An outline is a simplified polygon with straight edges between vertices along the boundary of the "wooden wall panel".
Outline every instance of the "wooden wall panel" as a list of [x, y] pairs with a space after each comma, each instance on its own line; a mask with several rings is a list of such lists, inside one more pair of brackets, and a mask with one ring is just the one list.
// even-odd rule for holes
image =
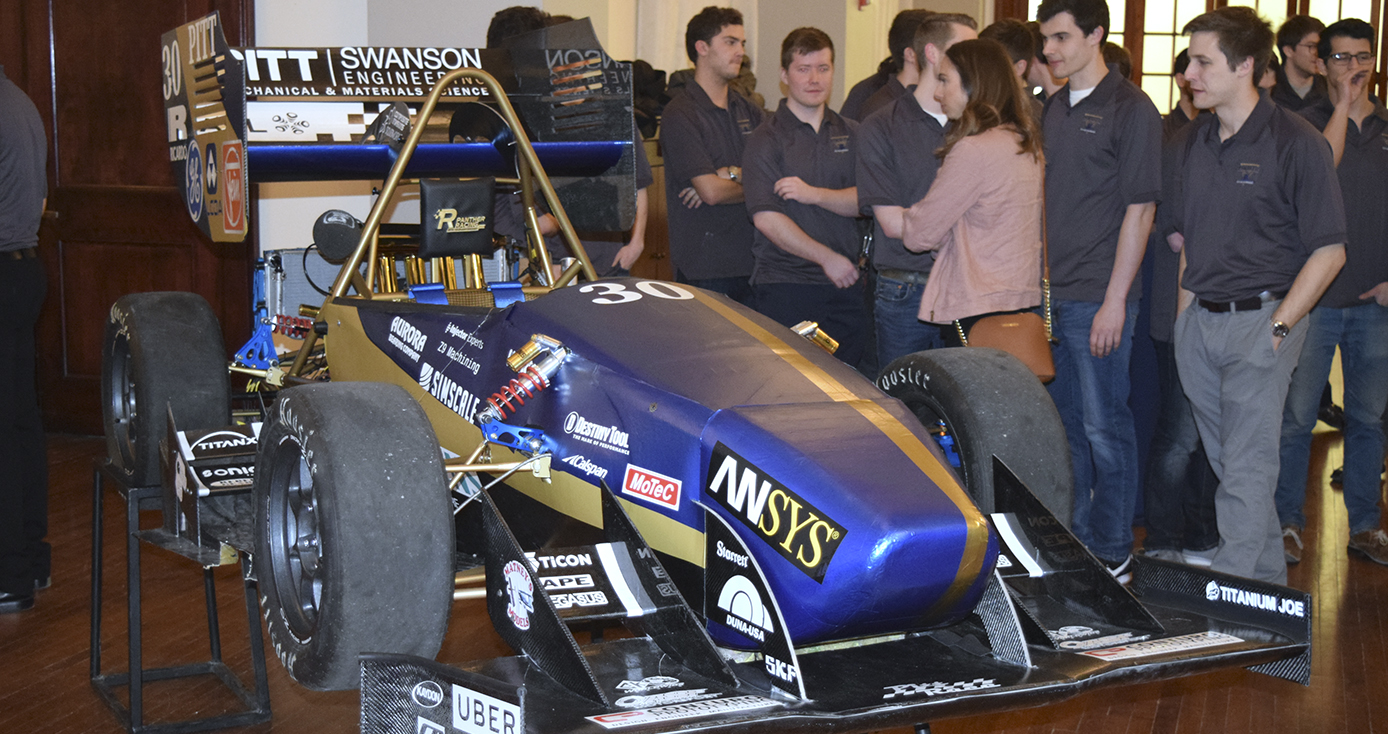
[[47, 429], [95, 434], [101, 431], [99, 393], [100, 355], [105, 319], [112, 301], [126, 293], [153, 290], [192, 290], [206, 297], [221, 320], [229, 351], [247, 338], [250, 330], [250, 274], [255, 244], [228, 245], [209, 243], [191, 223], [170, 177], [165, 144], [166, 130], [160, 89], [159, 38], [165, 30], [219, 9], [230, 45], [242, 45], [252, 34], [253, 0], [125, 0], [115, 3], [79, 3], [42, 0], [10, 0], [0, 5], [0, 63], [22, 70], [22, 78], [9, 74], [34, 99], [47, 123], [51, 145], [49, 203], [39, 249], [48, 272], [49, 295], [39, 325], [40, 391]]

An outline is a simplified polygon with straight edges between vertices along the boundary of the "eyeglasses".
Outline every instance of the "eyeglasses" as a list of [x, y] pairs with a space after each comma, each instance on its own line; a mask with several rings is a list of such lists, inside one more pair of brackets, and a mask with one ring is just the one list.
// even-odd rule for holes
[[1360, 65], [1367, 66], [1371, 64], [1375, 58], [1375, 54], [1368, 52], [1361, 52], [1356, 54], [1343, 52], [1331, 54], [1329, 60], [1333, 63], [1340, 65], [1348, 65], [1351, 59], [1357, 60]]

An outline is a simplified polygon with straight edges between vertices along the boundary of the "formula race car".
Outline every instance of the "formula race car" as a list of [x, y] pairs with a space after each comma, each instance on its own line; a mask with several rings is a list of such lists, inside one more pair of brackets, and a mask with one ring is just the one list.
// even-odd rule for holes
[[[696, 729], [864, 731], [995, 709], [1039, 705], [1092, 687], [1241, 665], [1307, 684], [1312, 606], [1308, 594], [1175, 564], [1137, 558], [1131, 587], [1121, 586], [1067, 529], [1072, 485], [1066, 444], [1056, 411], [1035, 376], [1003, 351], [964, 349], [919, 353], [890, 364], [874, 383], [832, 357], [834, 341], [810, 322], [789, 330], [717, 294], [680, 284], [633, 278], [592, 281], [589, 262], [501, 84], [484, 71], [461, 69], [444, 75], [415, 115], [428, 120], [442, 92], [460, 79], [485, 87], [509, 127], [510, 153], [528, 203], [538, 190], [560, 222], [574, 261], [560, 272], [531, 244], [530, 283], [482, 281], [479, 261], [496, 247], [488, 227], [496, 182], [489, 179], [421, 181], [420, 225], [401, 243], [383, 244], [380, 224], [423, 133], [419, 124], [404, 142], [327, 300], [294, 329], [303, 346], [261, 368], [233, 360], [231, 374], [253, 376], [262, 389], [234, 426], [219, 328], [204, 301], [185, 293], [132, 294], [111, 308], [103, 383], [112, 463], [133, 484], [166, 486], [165, 530], [213, 553], [223, 544], [248, 552], [272, 646], [293, 678], [311, 689], [361, 687], [364, 732], [582, 732]], [[517, 656], [470, 663], [435, 663], [459, 582], [477, 581], [493, 625]], [[411, 284], [393, 290], [398, 257]], [[467, 277], [447, 283], [454, 262]]]

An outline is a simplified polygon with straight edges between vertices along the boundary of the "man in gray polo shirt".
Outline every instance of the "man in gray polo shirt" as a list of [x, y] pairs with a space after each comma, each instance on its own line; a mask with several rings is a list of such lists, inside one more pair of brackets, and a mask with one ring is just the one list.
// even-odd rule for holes
[[728, 85], [739, 73], [745, 45], [742, 16], [736, 9], [708, 6], [690, 20], [686, 32], [686, 52], [695, 66], [694, 80], [664, 108], [661, 127], [670, 247], [677, 280], [724, 294], [750, 306], [752, 295], [748, 279], [752, 271], [753, 226], [745, 208], [741, 172], [744, 141], [763, 120], [764, 112]]
[[1132, 522], [1138, 487], [1138, 451], [1133, 417], [1129, 408], [1129, 361], [1140, 290], [1133, 283], [1143, 257], [1161, 187], [1161, 117], [1149, 97], [1103, 60], [1102, 49], [1110, 19], [1104, 0], [1045, 0], [1037, 9], [1046, 57], [1055, 78], [1068, 77], [1068, 83], [1045, 101], [1043, 123], [1046, 158], [1046, 207], [1054, 315], [1056, 379], [1048, 386], [1065, 426], [1075, 477], [1074, 532], [1122, 580], [1126, 580], [1133, 539]]
[[925, 197], [941, 163], [935, 152], [943, 145], [947, 119], [934, 97], [939, 62], [950, 45], [958, 41], [976, 37], [974, 20], [960, 14], [936, 14], [918, 27], [912, 57], [920, 59], [919, 83], [903, 96], [864, 120], [858, 131], [859, 150], [856, 175], [859, 206], [864, 214], [873, 214], [875, 222], [873, 262], [877, 272], [875, 292], [875, 319], [877, 358], [880, 369], [903, 355], [942, 346], [938, 326], [919, 321], [920, 300], [934, 257], [933, 253], [911, 253], [900, 240], [903, 211]]
[[781, 81], [788, 92], [771, 118], [749, 138], [745, 154], [746, 202], [757, 230], [754, 248], [756, 261], [752, 279], [758, 311], [787, 326], [806, 320], [814, 321], [840, 345], [835, 357], [855, 367], [863, 352], [868, 321], [858, 265], [857, 194], [854, 179], [857, 124], [828, 109], [827, 101], [832, 89], [833, 43], [821, 29], [798, 27], [784, 39], [781, 51]]
[[1276, 81], [1269, 95], [1273, 102], [1294, 111], [1299, 111], [1324, 99], [1327, 95], [1326, 80], [1318, 71], [1318, 54], [1319, 34], [1326, 27], [1319, 19], [1306, 15], [1292, 15], [1277, 30], [1277, 47], [1283, 61], [1275, 73]]
[[18, 86], [8, 79], [0, 65], [0, 469], [6, 474], [0, 482], [0, 614], [22, 611], [33, 607], [35, 587], [46, 586], [50, 577], [50, 545], [44, 541], [47, 528], [47, 470], [45, 440], [35, 381], [35, 328], [47, 288], [43, 265], [37, 254], [38, 232], [47, 192], [47, 142], [44, 125], [35, 105]]
[[1346, 233], [1344, 210], [1328, 143], [1307, 121], [1261, 97], [1255, 85], [1271, 57], [1272, 31], [1249, 7], [1226, 7], [1201, 15], [1186, 25], [1191, 63], [1186, 72], [1196, 108], [1212, 110], [1183, 128], [1176, 143], [1182, 152], [1167, 200], [1172, 206], [1170, 244], [1182, 250], [1182, 276], [1175, 335], [1177, 363], [1209, 460], [1220, 481], [1215, 498], [1220, 542], [1212, 563], [1213, 570], [1278, 583], [1287, 581], [1281, 529], [1274, 504], [1281, 418], [1288, 387], [1309, 327], [1304, 318], [1344, 264]]
[[917, 84], [920, 72], [920, 64], [912, 44], [917, 30], [922, 22], [932, 15], [932, 11], [920, 9], [907, 9], [898, 13], [889, 29], [888, 38], [890, 68], [895, 70], [884, 76], [881, 84], [867, 94], [863, 94], [872, 82], [872, 77], [861, 82], [851, 90], [840, 111], [843, 117], [861, 122], [873, 113], [906, 93], [907, 88]]
[[1343, 491], [1350, 531], [1349, 548], [1380, 564], [1388, 564], [1388, 536], [1381, 527], [1380, 474], [1384, 465], [1384, 413], [1388, 400], [1388, 207], [1388, 110], [1368, 93], [1373, 81], [1376, 31], [1360, 19], [1343, 19], [1320, 32], [1319, 53], [1327, 72], [1328, 96], [1300, 112], [1325, 135], [1333, 150], [1347, 221], [1346, 264], [1310, 314], [1308, 334], [1289, 388], [1282, 421], [1277, 507], [1284, 534], [1289, 526], [1299, 534], [1305, 524], [1304, 511], [1312, 429], [1316, 424], [1322, 386], [1329, 374], [1336, 348], [1340, 349], [1344, 381], [1344, 468]]

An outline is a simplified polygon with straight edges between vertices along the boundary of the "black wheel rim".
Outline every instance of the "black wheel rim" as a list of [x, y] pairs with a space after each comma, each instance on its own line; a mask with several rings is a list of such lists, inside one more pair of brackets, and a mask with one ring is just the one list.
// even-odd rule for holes
[[270, 564], [280, 605], [293, 634], [303, 638], [310, 636], [316, 625], [322, 592], [323, 576], [321, 569], [318, 496], [310, 468], [297, 441], [286, 438], [277, 447], [271, 467], [268, 527]]
[[[973, 482], [969, 469], [969, 463], [965, 454], [962, 437], [945, 412], [931, 400], [926, 399], [906, 400], [907, 409], [911, 410], [936, 440], [938, 445], [941, 432], [954, 438], [954, 448], [961, 460], [959, 467], [950, 466], [957, 472], [966, 491], [977, 500]], [[941, 450], [947, 450], [942, 445]]]
[[133, 471], [136, 453], [137, 435], [136, 422], [139, 416], [132, 356], [128, 337], [120, 334], [114, 341], [108, 374], [110, 409], [112, 424], [109, 428], [119, 452], [121, 465]]

